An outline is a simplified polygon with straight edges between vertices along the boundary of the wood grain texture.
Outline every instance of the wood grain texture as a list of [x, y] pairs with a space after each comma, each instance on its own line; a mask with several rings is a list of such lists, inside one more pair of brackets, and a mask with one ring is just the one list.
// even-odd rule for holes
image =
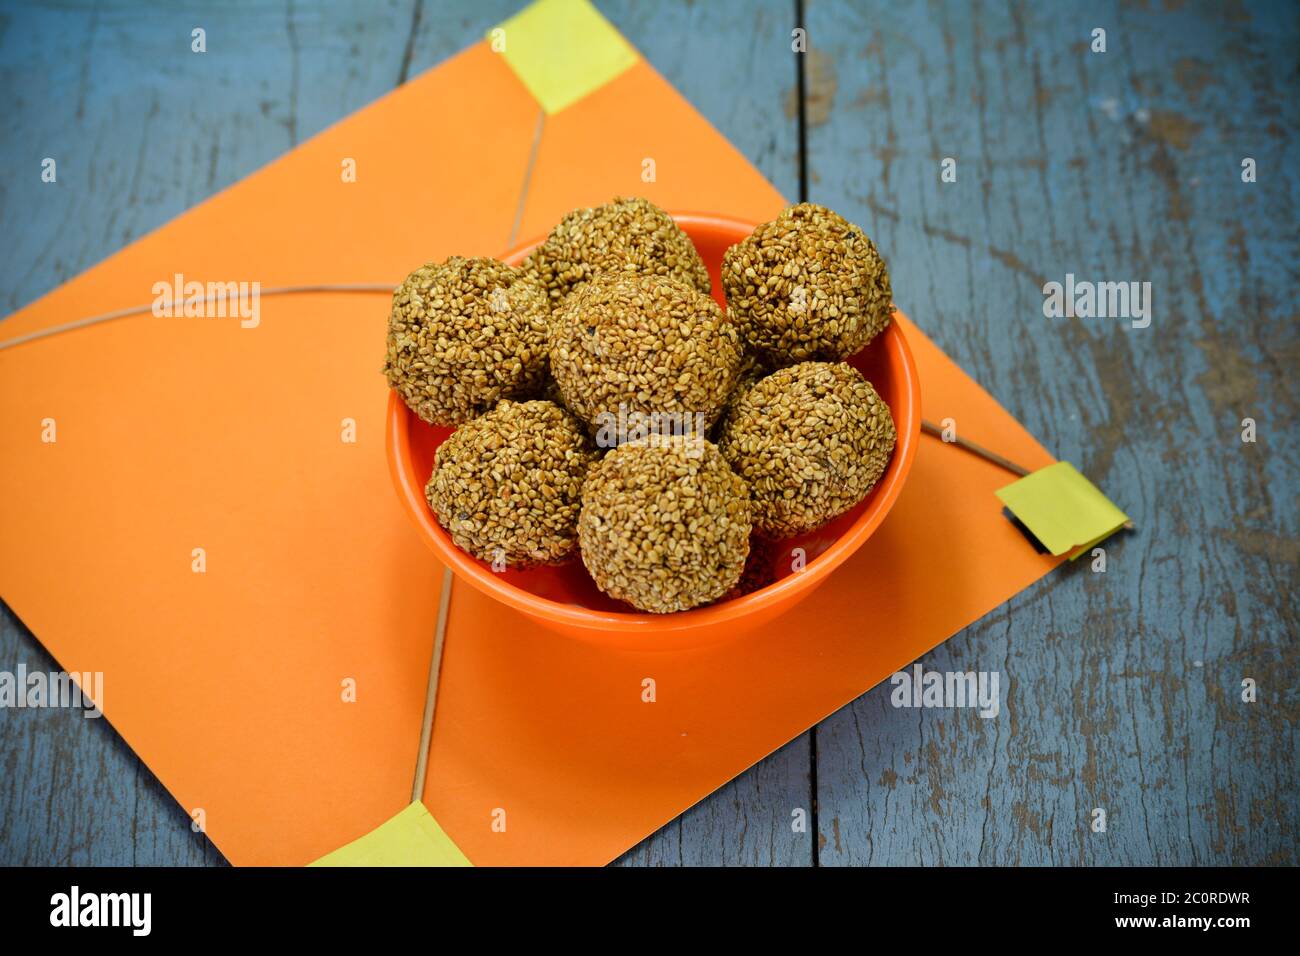
[[[898, 303], [1057, 455], [1075, 463], [1136, 519], [1139, 531], [1108, 542], [1108, 571], [1095, 575], [1083, 561], [1054, 574], [924, 658], [927, 669], [1000, 672], [1005, 690], [1001, 716], [985, 720], [970, 711], [894, 709], [883, 685], [818, 727], [821, 864], [1247, 864], [1296, 862], [1296, 384], [1294, 132], [1296, 127], [1297, 8], [1283, 4], [887, 4], [872, 8], [817, 1], [807, 27], [824, 109], [808, 130], [811, 195], [860, 223], [888, 256]], [[1083, 280], [1152, 282], [1153, 322], [1144, 330], [1114, 319], [1046, 319], [1042, 286], [1070, 272]], [[1242, 444], [1240, 421], [1249, 415], [1259, 422], [1259, 443]], [[1249, 155], [1263, 172], [1255, 184], [1242, 183], [1240, 160]], [[1089, 51], [1092, 28], [1107, 29], [1107, 53]], [[957, 183], [940, 182], [940, 162], [957, 159]], [[1242, 703], [1241, 680], [1258, 681], [1259, 702]], [[1092, 809], [1108, 813], [1106, 833], [1090, 831]]]
[[[1297, 12], [1285, 4], [977, 4], [920, 1], [870, 6], [813, 0], [807, 10], [806, 170], [811, 195], [863, 225], [890, 261], [899, 305], [1056, 453], [1079, 466], [1137, 519], [1140, 531], [1109, 542], [1107, 574], [1080, 563], [1056, 573], [923, 658], [927, 669], [999, 671], [1004, 685], [1002, 714], [895, 709], [879, 687], [773, 755], [625, 855], [623, 865], [943, 863], [1296, 863], [1296, 440], [1295, 192], [1287, 176], [1295, 161]], [[472, 3], [247, 4], [200, 14], [162, 4], [0, 5], [0, 78], [14, 94], [0, 142], [0, 226], [23, 239], [0, 262], [0, 308], [18, 307], [462, 47], [515, 10], [520, 0]], [[0, 864], [208, 864], [223, 860], [107, 723], [66, 711], [0, 711]], [[608, 17], [784, 194], [796, 197], [801, 163], [791, 36], [794, 3], [597, 3]], [[1068, 272], [1087, 279], [1151, 281], [1155, 316], [1148, 330], [1123, 329], [1117, 320], [1045, 320], [1041, 285]], [[6, 608], [0, 621], [0, 669], [54, 665]], [[791, 814], [817, 802], [819, 833], [795, 832]], [[58, 158], [59, 185], [39, 184], [42, 157]], [[209, 54], [188, 52], [192, 27], [207, 29]], [[1088, 52], [1089, 30], [1107, 28], [1108, 53]], [[1239, 442], [1242, 417], [1259, 421], [1259, 443]], [[1241, 157], [1257, 159], [1259, 182], [1241, 183]], [[1241, 678], [1258, 681], [1259, 703], [1240, 702]], [[1092, 808], [1107, 808], [1107, 833], [1088, 831]], [[958, 159], [958, 182], [940, 183], [939, 162]]]

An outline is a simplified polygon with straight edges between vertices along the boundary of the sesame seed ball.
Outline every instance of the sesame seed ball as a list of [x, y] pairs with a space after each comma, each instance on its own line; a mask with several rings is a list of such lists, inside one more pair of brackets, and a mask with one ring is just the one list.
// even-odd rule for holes
[[413, 271], [395, 291], [388, 326], [385, 372], [389, 384], [422, 420], [442, 426], [461, 424], [493, 408], [499, 400], [531, 397], [540, 391], [546, 368], [546, 333], [549, 311], [543, 289], [520, 271], [493, 259], [452, 257], [440, 264], [431, 262]]
[[895, 427], [885, 402], [857, 370], [846, 364], [805, 362], [779, 370], [756, 384], [728, 413], [718, 443], [723, 457], [750, 486], [756, 531], [766, 537], [780, 539], [816, 529], [852, 508], [874, 487], [888, 464], [896, 439]]
[[739, 330], [710, 297], [672, 279], [649, 275], [607, 275], [589, 283], [567, 299], [551, 320], [550, 367], [566, 406], [594, 427], [600, 427], [606, 416], [636, 413], [645, 416], [672, 414], [693, 432], [710, 427], [721, 411], [739, 372], [742, 350]]
[[437, 449], [434, 469], [424, 492], [432, 510], [458, 547], [477, 558], [519, 569], [562, 562], [576, 546], [582, 482], [598, 456], [580, 422], [554, 403], [538, 400], [519, 403], [503, 400], [494, 410], [459, 427]]
[[523, 268], [536, 275], [547, 291], [552, 308], [558, 307], [569, 294], [599, 273], [610, 271], [664, 276], [678, 280], [706, 294], [712, 290], [708, 271], [690, 239], [664, 210], [644, 199], [617, 197], [609, 203], [592, 208], [580, 208], [569, 213], [555, 227], [545, 241], [526, 258]]
[[728, 466], [712, 443], [679, 437], [649, 438], [619, 445], [593, 467], [582, 490], [582, 507], [578, 525], [582, 561], [601, 590], [642, 610], [657, 613], [685, 610], [722, 597], [740, 578], [748, 555], [751, 526], [749, 494], [744, 483]]
[[743, 327], [750, 345], [776, 367], [808, 360], [837, 361], [858, 352], [890, 323], [892, 294], [887, 267], [871, 240], [859, 228], [825, 207], [807, 203], [791, 206], [724, 254], [721, 277], [729, 309]]

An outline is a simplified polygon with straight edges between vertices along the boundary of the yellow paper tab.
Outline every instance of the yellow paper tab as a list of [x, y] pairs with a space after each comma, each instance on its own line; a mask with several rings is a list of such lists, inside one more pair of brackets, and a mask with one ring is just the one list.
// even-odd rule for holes
[[371, 832], [313, 862], [310, 866], [371, 867], [387, 866], [398, 867], [469, 866], [473, 865], [444, 831], [422, 802], [416, 801]]
[[1091, 482], [1067, 462], [1059, 462], [1026, 476], [996, 492], [999, 499], [1054, 556], [1070, 553], [1072, 559], [1125, 525], [1129, 518], [1102, 494]]
[[610, 81], [636, 63], [638, 55], [615, 28], [586, 0], [538, 0], [489, 32], [487, 39], [492, 49], [500, 54], [549, 115], [557, 113]]

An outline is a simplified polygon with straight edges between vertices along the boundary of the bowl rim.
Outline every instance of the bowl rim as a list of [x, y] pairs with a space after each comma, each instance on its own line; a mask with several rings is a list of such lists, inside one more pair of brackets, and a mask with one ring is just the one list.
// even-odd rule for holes
[[[803, 570], [743, 596], [689, 610], [663, 614], [635, 611], [598, 611], [538, 596], [507, 581], [487, 565], [458, 548], [430, 511], [424, 493], [424, 484], [413, 482], [408, 453], [410, 415], [398, 393], [390, 387], [387, 406], [386, 448], [390, 474], [406, 511], [437, 558], [481, 592], [524, 613], [562, 626], [624, 634], [671, 633], [725, 625], [786, 602], [799, 592], [812, 590], [853, 554], [872, 535], [892, 509], [908, 476], [917, 450], [921, 419], [918, 375], [912, 353], [897, 321], [892, 321], [869, 346], [889, 348], [903, 369], [903, 398], [898, 411], [891, 408], [899, 438], [896, 453], [876, 489], [878, 496], [870, 513], [864, 514], [824, 551], [807, 563]], [[669, 212], [673, 219], [689, 233], [691, 224], [748, 235], [757, 224], [729, 217], [693, 212]], [[545, 238], [540, 237], [515, 247], [500, 260], [515, 266]]]

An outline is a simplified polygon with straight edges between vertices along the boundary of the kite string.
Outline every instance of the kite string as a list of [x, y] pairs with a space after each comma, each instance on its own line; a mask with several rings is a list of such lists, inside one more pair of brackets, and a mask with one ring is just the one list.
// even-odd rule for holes
[[[150, 304], [125, 308], [34, 331], [0, 343], [0, 351], [20, 345], [99, 324], [154, 311], [154, 302]], [[342, 283], [338, 284], [308, 284], [280, 286], [257, 290], [258, 297], [298, 294], [339, 293], [381, 293], [392, 294], [397, 285], [386, 283]], [[242, 293], [223, 292], [206, 295], [201, 301], [197, 297], [185, 300], [185, 305], [202, 304], [205, 308], [212, 304], [242, 298]]]
[[[129, 307], [34, 331], [0, 343], [0, 351], [45, 338], [107, 322], [153, 311], [154, 304]], [[316, 283], [273, 287], [258, 291], [258, 296], [331, 293], [392, 293], [396, 286], [386, 283], [346, 283], [328, 284]], [[960, 436], [953, 436], [952, 443], [1019, 476], [1030, 474], [1027, 469], [988, 449]], [[200, 302], [205, 306], [230, 300], [232, 294], [224, 292], [206, 295]], [[933, 437], [943, 438], [942, 428], [927, 420], [922, 420], [922, 430]], [[201, 300], [188, 299], [186, 305]], [[518, 218], [512, 233], [518, 229]]]
[[1028, 475], [1029, 470], [990, 450], [974, 442], [954, 434], [951, 438], [946, 437], [942, 429], [930, 421], [923, 419], [921, 423], [922, 431], [930, 436], [940, 438], [945, 444], [954, 443], [965, 450], [985, 459], [1021, 477]]
[[[146, 305], [129, 307], [34, 331], [0, 343], [0, 351], [45, 338], [107, 322], [153, 311], [153, 303]], [[396, 286], [386, 283], [344, 283], [328, 284], [316, 283], [273, 287], [258, 291], [258, 296], [331, 293], [392, 293]], [[1028, 469], [974, 442], [959, 436], [953, 436], [952, 443], [1018, 476], [1029, 475]], [[205, 306], [230, 300], [232, 294], [224, 292], [206, 295], [200, 302]], [[941, 428], [928, 420], [922, 420], [922, 429], [926, 434], [943, 439], [947, 443]], [[517, 215], [512, 234], [519, 227]], [[188, 299], [186, 305], [201, 300]]]
[[[412, 802], [422, 801], [427, 780], [429, 756], [439, 685], [441, 665], [446, 636], [449, 607], [454, 581], [454, 576], [449, 565], [444, 567], [441, 584], [440, 599], [426, 692], [412, 793]], [[546, 110], [539, 110], [528, 161], [526, 166], [507, 246], [512, 249], [516, 245], [536, 160], [545, 126]]]

